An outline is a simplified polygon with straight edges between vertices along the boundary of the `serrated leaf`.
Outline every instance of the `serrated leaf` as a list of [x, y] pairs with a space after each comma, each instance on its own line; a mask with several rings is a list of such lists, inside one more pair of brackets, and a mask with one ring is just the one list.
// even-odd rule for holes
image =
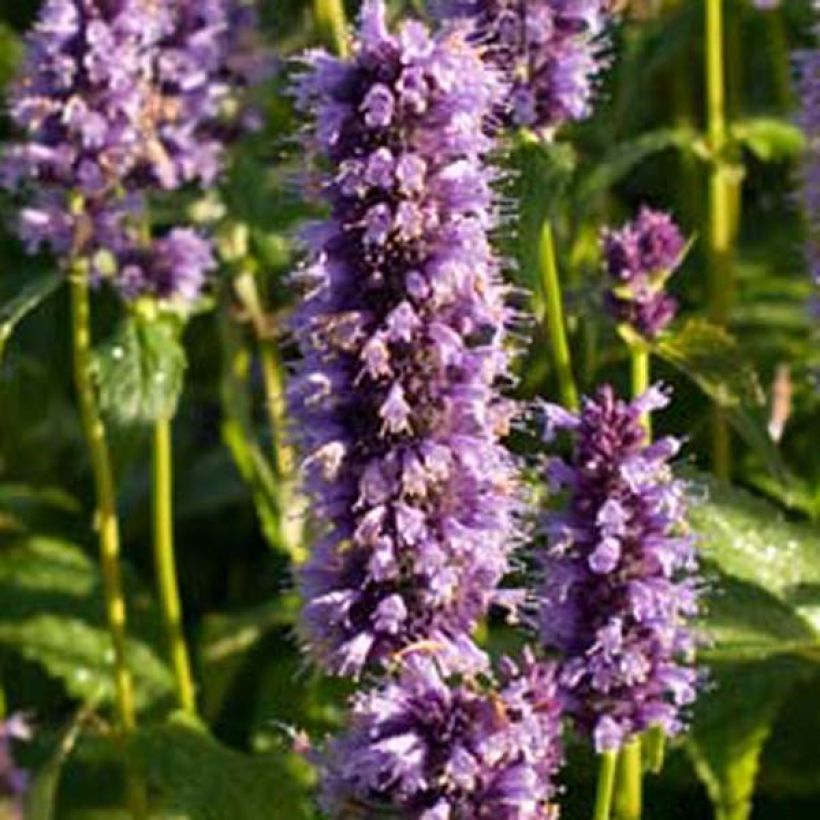
[[653, 353], [688, 376], [704, 393], [726, 412], [727, 418], [737, 432], [760, 457], [771, 471], [782, 478], [787, 474], [781, 455], [768, 434], [764, 417], [765, 397], [753, 365], [745, 358], [738, 342], [728, 331], [702, 319], [692, 319], [662, 338], [653, 347]]
[[712, 669], [711, 691], [702, 696], [696, 708], [695, 719], [687, 743], [687, 750], [714, 806], [717, 820], [747, 820], [751, 814], [753, 797], [761, 753], [784, 699], [806, 670], [794, 660], [780, 658], [760, 663], [722, 665]]
[[59, 271], [46, 271], [36, 275], [30, 279], [17, 295], [0, 307], [0, 362], [8, 341], [19, 323], [58, 289], [64, 280], [64, 276]]
[[[113, 700], [114, 692], [112, 668], [113, 654], [110, 636], [105, 625], [100, 576], [97, 566], [75, 545], [44, 538], [25, 538], [0, 548], [0, 642], [40, 666], [63, 683], [67, 692], [86, 703], [106, 703]], [[128, 641], [129, 662], [134, 676], [136, 699], [139, 707], [147, 707], [170, 696], [172, 689], [171, 675], [153, 646], [132, 629]]]
[[113, 336], [95, 352], [96, 371], [102, 410], [115, 422], [123, 425], [146, 424], [173, 417], [182, 391], [187, 363], [185, 353], [179, 338], [180, 332], [176, 320], [164, 317], [148, 318], [136, 315], [130, 315], [122, 320]]
[[733, 124], [731, 130], [733, 138], [745, 146], [760, 159], [765, 162], [784, 160], [800, 154], [805, 148], [805, 136], [802, 130], [792, 122], [771, 117], [756, 117], [738, 121]]
[[238, 753], [220, 744], [196, 721], [175, 715], [167, 724], [141, 731], [134, 741], [134, 756], [142, 768], [151, 793], [156, 796], [157, 808], [162, 814], [180, 820], [268, 820], [306, 820], [314, 816], [308, 791], [309, 773], [306, 765], [292, 754], [250, 756]]

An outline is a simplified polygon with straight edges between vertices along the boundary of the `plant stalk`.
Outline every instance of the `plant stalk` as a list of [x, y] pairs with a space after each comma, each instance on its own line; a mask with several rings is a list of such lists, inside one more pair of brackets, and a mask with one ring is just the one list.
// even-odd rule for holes
[[347, 24], [343, 0], [314, 0], [314, 11], [317, 28], [323, 40], [333, 47], [338, 55], [343, 57], [348, 55]]
[[174, 678], [178, 703], [181, 709], [190, 715], [196, 715], [196, 697], [188, 650], [185, 641], [175, 555], [173, 521], [173, 481], [171, 420], [161, 418], [154, 425], [153, 458], [154, 561], [158, 596], [160, 603]]
[[[644, 393], [649, 389], [651, 376], [650, 355], [648, 348], [639, 342], [629, 345], [631, 374], [631, 387], [632, 397], [636, 398]], [[641, 422], [647, 432], [647, 438], [651, 438], [652, 434], [650, 414], [644, 414], [641, 418]]]
[[120, 539], [113, 472], [106, 430], [97, 402], [93, 378], [88, 264], [83, 259], [75, 259], [70, 270], [69, 280], [71, 303], [73, 368], [81, 421], [92, 467], [96, 501], [95, 528], [98, 534], [106, 620], [112, 641], [117, 735], [125, 758], [128, 800], [131, 813], [137, 820], [147, 817], [146, 795], [143, 788], [128, 762], [126, 743], [137, 727], [133, 683], [127, 660], [127, 617], [120, 562]]
[[623, 746], [618, 757], [617, 785], [614, 804], [614, 817], [618, 820], [640, 820], [642, 809], [642, 767], [641, 738], [637, 737]]
[[545, 220], [541, 231], [539, 247], [539, 260], [540, 280], [544, 301], [544, 319], [549, 336], [558, 380], [561, 400], [564, 406], [575, 411], [579, 405], [578, 393], [573, 373], [571, 356], [568, 342], [560, 280], [557, 264], [552, 226], [549, 220]]
[[604, 752], [600, 757], [599, 774], [597, 784], [596, 796], [593, 816], [593, 820], [610, 820], [612, 801], [618, 757], [617, 752]]
[[[726, 160], [727, 138], [725, 87], [725, 63], [723, 21], [723, 0], [705, 0], [706, 96], [708, 140], [710, 149], [708, 250], [710, 267], [710, 312], [712, 320], [723, 327], [728, 321], [734, 287], [732, 248], [738, 221], [734, 214], [733, 170]], [[731, 438], [726, 417], [720, 408], [712, 407], [712, 453], [713, 469], [718, 477], [728, 481], [731, 473]]]

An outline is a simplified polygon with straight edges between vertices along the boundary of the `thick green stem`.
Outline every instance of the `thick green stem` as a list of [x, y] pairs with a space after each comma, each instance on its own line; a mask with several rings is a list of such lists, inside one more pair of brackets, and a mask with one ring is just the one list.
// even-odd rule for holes
[[[708, 249], [710, 265], [710, 311], [712, 319], [717, 325], [725, 325], [728, 321], [734, 285], [733, 279], [732, 248], [738, 220], [733, 213], [734, 185], [735, 170], [726, 161], [727, 135], [725, 108], [725, 65], [723, 23], [723, 0], [705, 0], [706, 92], [708, 136], [710, 152]], [[712, 422], [712, 456], [714, 472], [721, 478], [729, 479], [731, 471], [731, 439], [725, 414], [718, 407], [714, 407]]]
[[611, 812], [618, 756], [616, 752], [605, 752], [600, 757], [600, 761], [593, 820], [609, 820]]
[[[72, 266], [69, 278], [71, 296], [73, 369], [82, 425], [89, 453], [94, 481], [96, 502], [95, 526], [98, 533], [105, 613], [113, 648], [113, 667], [118, 735], [125, 756], [128, 739], [137, 726], [132, 677], [128, 668], [126, 645], [126, 608], [120, 563], [120, 540], [114, 479], [105, 426], [98, 406], [93, 382], [88, 264], [79, 258]], [[126, 755], [128, 800], [132, 815], [139, 820], [147, 816], [145, 791], [128, 763]]]
[[618, 820], [640, 820], [642, 809], [642, 767], [641, 744], [640, 738], [635, 738], [622, 748], [618, 758], [617, 785], [614, 804], [614, 817]]
[[348, 52], [347, 25], [343, 0], [314, 0], [314, 11], [317, 27], [323, 40], [334, 47], [335, 51], [341, 56], [346, 56]]
[[579, 404], [578, 393], [573, 374], [571, 356], [568, 343], [560, 281], [557, 265], [552, 227], [548, 219], [542, 226], [539, 250], [541, 288], [544, 300], [544, 319], [549, 335], [562, 403], [569, 409], [577, 409]]
[[[640, 343], [630, 344], [631, 390], [633, 398], [637, 398], [648, 390], [650, 383], [650, 356], [648, 348]], [[641, 421], [647, 431], [647, 435], [651, 438], [652, 433], [651, 426], [651, 417], [647, 414], [643, 414]]]
[[154, 430], [153, 459], [154, 562], [158, 596], [162, 612], [175, 684], [178, 703], [181, 709], [191, 715], [196, 715], [196, 699], [190, 661], [184, 635], [174, 546], [173, 511], [172, 434], [170, 420], [163, 419], [156, 422]]

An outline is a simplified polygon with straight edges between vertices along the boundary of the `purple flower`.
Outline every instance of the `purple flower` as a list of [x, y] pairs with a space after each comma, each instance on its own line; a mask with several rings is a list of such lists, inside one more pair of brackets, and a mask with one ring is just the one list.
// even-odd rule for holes
[[497, 219], [485, 119], [501, 98], [503, 86], [458, 29], [433, 38], [421, 24], [407, 21], [394, 36], [386, 30], [382, 2], [366, 2], [353, 58], [346, 62], [316, 51], [295, 90], [301, 107], [314, 117], [308, 144], [330, 170], [323, 183], [333, 216], [307, 233], [312, 258], [299, 277], [306, 291], [292, 323], [303, 355], [290, 388], [290, 405], [304, 459], [305, 484], [322, 534], [300, 579], [305, 605], [301, 628], [311, 650], [330, 672], [352, 676], [418, 641], [437, 647], [447, 668], [468, 668], [484, 662], [469, 635], [492, 601], [517, 539], [518, 486], [515, 465], [499, 440], [508, 430], [513, 407], [498, 394], [497, 383], [507, 372], [510, 356], [507, 327], [512, 315], [487, 236]]
[[599, 0], [439, 0], [436, 10], [441, 18], [469, 18], [475, 25], [476, 39], [481, 45], [489, 62], [497, 66], [511, 79], [512, 87], [506, 104], [507, 118], [512, 125], [528, 127], [547, 135], [566, 122], [580, 120], [589, 116], [597, 78], [605, 64], [601, 56], [603, 41], [602, 33], [608, 18], [608, 4]]
[[605, 298], [606, 307], [617, 321], [630, 326], [645, 338], [654, 339], [667, 327], [677, 313], [677, 301], [663, 290], [666, 281], [680, 264], [685, 248], [685, 242], [677, 226], [668, 214], [644, 206], [635, 220], [616, 230], [606, 229], [603, 233], [601, 242], [605, 268], [610, 280], [610, 285]]
[[567, 507], [547, 513], [544, 527], [548, 542], [542, 556], [544, 580], [539, 592], [539, 621], [543, 643], [563, 653], [559, 682], [567, 700], [567, 707], [581, 731], [590, 734], [598, 751], [616, 749], [636, 734], [657, 725], [670, 735], [682, 729], [681, 710], [695, 699], [697, 674], [692, 664], [697, 639], [687, 622], [698, 612], [698, 579], [694, 540], [685, 523], [685, 486], [674, 478], [668, 463], [677, 452], [681, 443], [668, 437], [649, 445], [640, 416], [667, 404], [667, 396], [655, 387], [630, 404], [620, 400], [607, 385], [592, 399], [586, 399], [578, 416], [548, 411], [549, 426], [570, 429], [575, 444], [570, 460], [554, 459], [547, 466], [547, 479], [554, 492], [567, 492]]
[[13, 741], [28, 740], [31, 736], [31, 729], [23, 717], [18, 713], [0, 722], [0, 815], [9, 820], [22, 820], [23, 816], [22, 800], [28, 785], [28, 775], [16, 765], [12, 751], [12, 745]]
[[341, 736], [331, 741], [319, 760], [322, 777], [321, 803], [330, 816], [370, 818], [380, 809], [408, 818], [423, 820], [549, 820], [556, 817], [554, 777], [561, 764], [560, 710], [553, 666], [537, 663], [527, 652], [519, 665], [505, 660], [497, 691], [472, 680], [448, 684], [433, 659], [417, 655], [408, 656], [398, 674], [384, 681], [377, 690], [356, 696], [348, 726]]

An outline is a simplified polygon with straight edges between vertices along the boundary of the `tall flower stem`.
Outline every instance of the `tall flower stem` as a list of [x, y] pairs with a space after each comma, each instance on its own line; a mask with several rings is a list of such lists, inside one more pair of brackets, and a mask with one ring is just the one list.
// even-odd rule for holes
[[614, 816], [618, 820], [639, 820], [642, 812], [642, 764], [641, 739], [637, 737], [624, 745], [618, 756], [618, 766]]
[[[733, 175], [735, 171], [726, 160], [727, 136], [725, 109], [725, 67], [723, 21], [723, 0], [705, 0], [706, 83], [708, 138], [711, 157], [709, 176], [709, 211], [708, 244], [710, 268], [710, 311], [713, 321], [721, 326], [727, 324], [734, 285], [732, 265], [732, 249], [737, 220], [733, 216]], [[714, 407], [712, 421], [712, 456], [714, 472], [721, 478], [729, 479], [731, 471], [731, 439], [726, 416], [720, 408]]]
[[573, 374], [571, 356], [567, 336], [560, 279], [557, 265], [553, 232], [551, 222], [547, 219], [542, 226], [539, 248], [539, 260], [540, 280], [544, 302], [544, 317], [551, 344], [562, 404], [569, 409], [576, 410], [579, 405], [578, 393]]
[[347, 24], [344, 7], [343, 0], [314, 0], [314, 12], [317, 26], [321, 36], [331, 44], [340, 56], [346, 56], [348, 52], [347, 31]]
[[[629, 345], [631, 374], [631, 391], [634, 399], [646, 392], [650, 383], [650, 355], [649, 350], [643, 343], [637, 342]], [[649, 414], [644, 414], [641, 421], [647, 432], [648, 437], [652, 436], [651, 421]]]
[[[126, 647], [126, 609], [120, 563], [120, 540], [114, 479], [105, 426], [97, 403], [92, 374], [91, 335], [88, 263], [84, 260], [75, 258], [70, 270], [69, 280], [71, 299], [73, 367], [82, 425], [91, 462], [96, 498], [95, 524], [98, 535], [106, 618], [112, 642], [113, 652], [115, 699], [118, 734], [124, 753], [128, 739], [136, 729], [136, 713], [132, 678], [128, 667]], [[131, 814], [138, 820], [147, 817], [146, 798], [142, 786], [128, 765], [126, 759], [128, 797]]]
[[182, 625], [182, 614], [177, 575], [174, 545], [173, 511], [172, 432], [170, 419], [162, 419], [155, 422], [153, 446], [153, 503], [154, 525], [154, 560], [158, 595], [161, 607], [175, 682], [178, 703], [181, 709], [191, 715], [196, 715], [196, 699], [190, 661]]
[[616, 752], [605, 752], [600, 757], [600, 764], [593, 818], [593, 820], [609, 820], [611, 812], [613, 794], [618, 756]]

